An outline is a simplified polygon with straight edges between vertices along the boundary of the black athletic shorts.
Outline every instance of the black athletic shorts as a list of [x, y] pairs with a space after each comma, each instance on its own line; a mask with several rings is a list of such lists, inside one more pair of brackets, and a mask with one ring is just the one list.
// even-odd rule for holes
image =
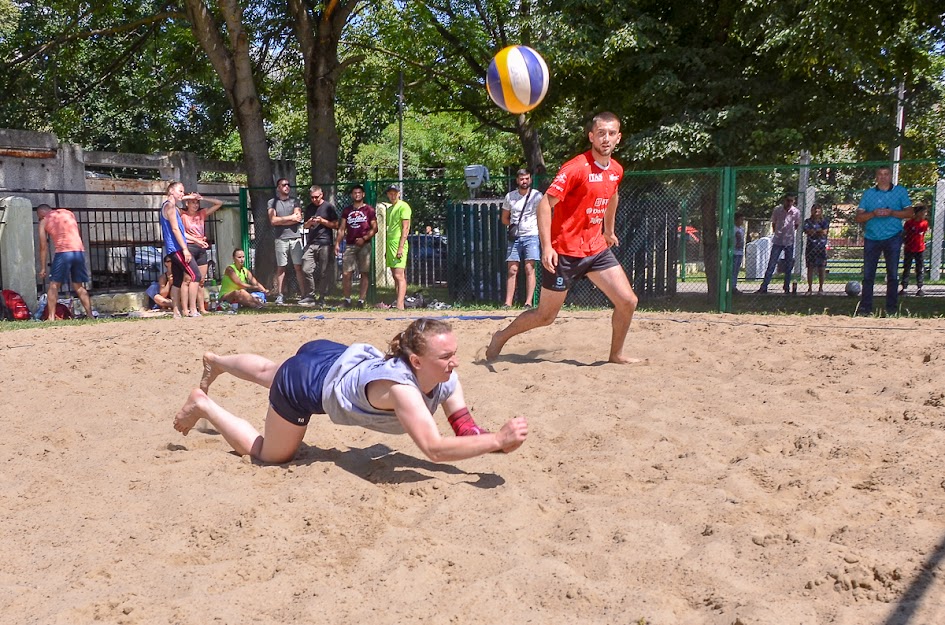
[[208, 265], [209, 260], [208, 249], [196, 244], [188, 244], [188, 248], [196, 264], [200, 266]]
[[553, 291], [561, 292], [569, 290], [575, 282], [585, 277], [588, 273], [601, 271], [620, 265], [610, 248], [607, 249], [593, 256], [587, 257], [578, 257], [559, 255], [555, 274], [543, 270], [541, 287]]

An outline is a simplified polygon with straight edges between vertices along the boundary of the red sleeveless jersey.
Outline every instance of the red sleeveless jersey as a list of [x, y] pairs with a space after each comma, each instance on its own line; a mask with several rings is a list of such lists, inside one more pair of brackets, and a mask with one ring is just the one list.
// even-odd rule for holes
[[606, 170], [602, 168], [595, 162], [591, 151], [587, 151], [564, 164], [545, 193], [560, 200], [554, 207], [551, 228], [551, 240], [553, 249], [559, 254], [575, 257], [590, 257], [603, 251], [608, 247], [602, 233], [604, 214], [610, 200], [616, 193], [623, 176], [623, 167], [612, 158]]

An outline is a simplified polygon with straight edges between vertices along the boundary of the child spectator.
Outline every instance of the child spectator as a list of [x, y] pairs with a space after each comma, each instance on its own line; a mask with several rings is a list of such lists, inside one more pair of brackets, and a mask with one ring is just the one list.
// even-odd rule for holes
[[904, 222], [904, 261], [900, 294], [904, 295], [908, 287], [908, 278], [912, 263], [915, 260], [915, 271], [917, 287], [916, 296], [923, 296], [924, 274], [924, 268], [925, 234], [928, 230], [927, 209], [924, 205], [915, 205], [914, 216]]
[[827, 250], [829, 227], [829, 221], [824, 215], [822, 205], [814, 203], [811, 208], [811, 216], [803, 222], [804, 233], [807, 237], [806, 243], [805, 256], [807, 267], [807, 279], [808, 285], [807, 296], [812, 294], [813, 273], [816, 269], [818, 274], [819, 286], [818, 295], [823, 295], [823, 288], [825, 279], [827, 259]]

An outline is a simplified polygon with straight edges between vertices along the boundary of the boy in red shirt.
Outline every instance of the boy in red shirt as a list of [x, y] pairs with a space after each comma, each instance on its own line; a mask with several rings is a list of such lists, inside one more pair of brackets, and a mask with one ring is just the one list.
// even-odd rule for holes
[[615, 234], [615, 218], [618, 201], [618, 187], [623, 176], [623, 167], [610, 157], [621, 137], [619, 119], [612, 113], [604, 112], [594, 116], [588, 135], [591, 149], [564, 164], [538, 205], [537, 212], [543, 271], [539, 306], [522, 313], [506, 328], [495, 333], [486, 351], [487, 360], [495, 359], [509, 339], [535, 328], [550, 325], [556, 318], [572, 284], [587, 276], [614, 304], [609, 362], [624, 364], [640, 361], [623, 355], [623, 346], [638, 300], [622, 267], [610, 247], [620, 244]]
[[926, 218], [927, 207], [920, 205], [915, 205], [913, 218], [906, 220], [903, 225], [904, 235], [904, 263], [901, 284], [900, 295], [904, 295], [908, 287], [908, 279], [913, 259], [915, 263], [915, 272], [918, 289], [915, 295], [923, 297], [924, 271], [924, 262], [923, 257], [925, 249], [925, 234], [928, 229], [928, 222]]

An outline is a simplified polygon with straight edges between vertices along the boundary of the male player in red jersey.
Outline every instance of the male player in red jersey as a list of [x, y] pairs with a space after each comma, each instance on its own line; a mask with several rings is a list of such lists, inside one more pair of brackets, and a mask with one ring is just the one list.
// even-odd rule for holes
[[619, 244], [615, 231], [615, 218], [618, 201], [618, 188], [623, 176], [623, 167], [610, 157], [621, 137], [619, 119], [613, 113], [601, 112], [593, 118], [588, 136], [592, 148], [564, 164], [539, 204], [537, 213], [544, 271], [538, 308], [524, 311], [506, 328], [495, 333], [486, 351], [487, 360], [495, 359], [509, 339], [535, 328], [550, 325], [556, 318], [565, 300], [569, 288], [578, 280], [587, 276], [614, 304], [609, 362], [624, 364], [640, 361], [623, 355], [623, 346], [638, 300], [623, 269], [610, 248]]

